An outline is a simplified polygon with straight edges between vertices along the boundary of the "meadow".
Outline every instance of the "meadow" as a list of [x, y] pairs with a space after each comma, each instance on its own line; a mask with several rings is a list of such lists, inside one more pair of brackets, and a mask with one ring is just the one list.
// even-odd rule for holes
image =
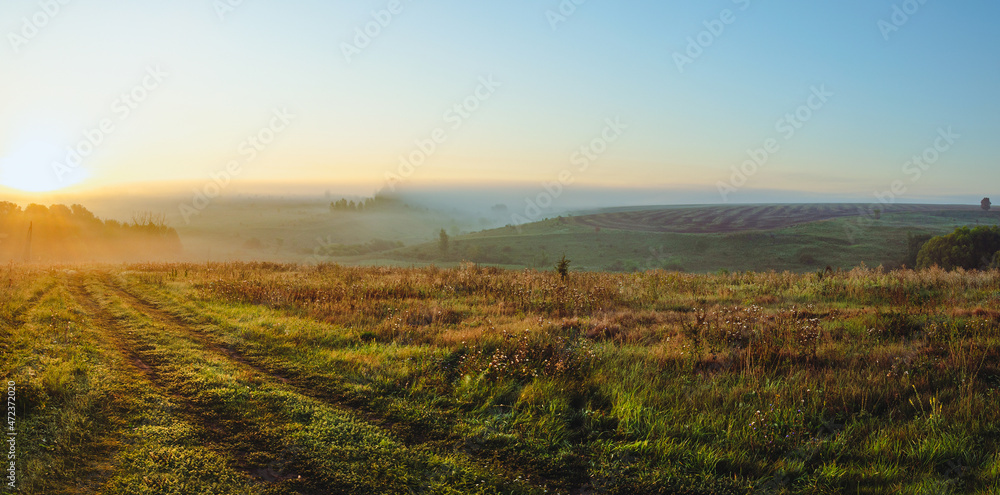
[[[813, 272], [827, 267], [849, 269], [862, 263], [872, 267], [913, 267], [916, 260], [906, 260], [909, 237], [944, 235], [961, 226], [994, 225], [1000, 220], [1000, 211], [983, 211], [976, 205], [934, 205], [796, 204], [653, 206], [546, 212], [549, 217], [515, 227], [509, 209], [432, 207], [421, 202], [428, 198], [414, 197], [411, 202], [379, 200], [390, 204], [361, 211], [339, 208], [320, 198], [241, 198], [215, 203], [187, 221], [171, 213], [165, 216], [167, 223], [176, 226], [179, 249], [128, 249], [109, 252], [91, 237], [72, 234], [69, 242], [48, 242], [40, 236], [45, 229], [66, 229], [60, 222], [45, 226], [36, 221], [35, 262], [90, 262], [134, 260], [172, 262], [223, 262], [336, 263], [355, 266], [423, 266], [456, 267], [465, 261], [508, 269], [550, 269], [564, 253], [578, 270], [628, 272], [660, 269], [709, 274], [720, 270]], [[7, 252], [7, 259], [22, 259], [27, 226], [4, 225], [0, 220], [0, 254]], [[176, 206], [163, 198], [147, 203], [95, 201], [100, 215], [121, 216], [140, 208], [160, 208], [172, 213]], [[441, 229], [450, 237], [448, 249], [442, 250], [438, 239]]]
[[21, 493], [183, 494], [458, 493], [590, 494], [679, 493], [1000, 493], [1000, 364], [1000, 272], [890, 271], [869, 268], [804, 274], [775, 272], [698, 275], [658, 270], [636, 273], [513, 271], [467, 264], [454, 268], [380, 268], [260, 263], [7, 267], [0, 289], [0, 377], [16, 384], [16, 484]]
[[935, 236], [949, 233], [959, 226], [996, 225], [1000, 212], [985, 212], [973, 206], [921, 205], [881, 205], [877, 219], [867, 214], [875, 206], [847, 204], [808, 204], [804, 205], [751, 205], [624, 208], [548, 219], [524, 225], [492, 229], [451, 237], [447, 252], [435, 241], [354, 258], [330, 258], [341, 263], [413, 264], [426, 262], [455, 267], [464, 260], [507, 268], [550, 269], [563, 254], [574, 261], [574, 266], [582, 270], [628, 272], [660, 269], [696, 273], [714, 273], [720, 270], [812, 272], [830, 267], [848, 270], [863, 263], [870, 267], [915, 267], [915, 260], [906, 260], [910, 236]]

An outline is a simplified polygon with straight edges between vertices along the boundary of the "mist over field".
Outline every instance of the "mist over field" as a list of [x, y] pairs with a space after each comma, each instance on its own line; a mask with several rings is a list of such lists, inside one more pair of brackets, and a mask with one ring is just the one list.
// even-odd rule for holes
[[[917, 210], [944, 212], [957, 209], [977, 210], [969, 197], [928, 197], [925, 208], [888, 204], [842, 195], [825, 197], [808, 193], [760, 192], [761, 203], [717, 204], [714, 191], [584, 187], [544, 182], [540, 185], [453, 185], [422, 187], [405, 184], [384, 188], [369, 194], [338, 194], [336, 185], [234, 184], [222, 195], [210, 198], [193, 185], [129, 186], [79, 195], [51, 194], [33, 198], [10, 195], [19, 209], [31, 205], [78, 205], [98, 219], [129, 225], [137, 215], [153, 215], [177, 235], [164, 249], [107, 248], [93, 235], [65, 232], [81, 245], [68, 252], [61, 239], [46, 232], [68, 228], [48, 218], [19, 218], [0, 225], [5, 257], [19, 260], [25, 247], [28, 224], [36, 220], [42, 233], [34, 237], [32, 259], [39, 262], [159, 260], [166, 261], [268, 261], [314, 263], [325, 262], [419, 266], [431, 263], [447, 266], [466, 261], [513, 267], [547, 268], [540, 260], [580, 252], [582, 257], [600, 247], [597, 237], [588, 241], [569, 235], [593, 227], [622, 231], [623, 241], [616, 249], [603, 250], [604, 263], [589, 259], [576, 265], [584, 269], [636, 270], [668, 266], [696, 271], [715, 271], [719, 269], [790, 269], [802, 271], [825, 267], [828, 263], [789, 264], [776, 255], [750, 261], [745, 254], [694, 263], [660, 263], [668, 249], [681, 258], [706, 257], [698, 243], [671, 249], [678, 241], [677, 233], [700, 234], [712, 245], [741, 233], [753, 233], [829, 220], [847, 222], [833, 235], [863, 251], [870, 247], [853, 239], [852, 230], [884, 228], [896, 251], [836, 260], [831, 266], [847, 268], [860, 264], [899, 266], [907, 248], [900, 243], [908, 234], [945, 233], [944, 228], [987, 221], [976, 217], [929, 220], [913, 214]], [[519, 256], [481, 255], [493, 245], [481, 239], [497, 229], [516, 228], [514, 245], [527, 247]], [[752, 215], [718, 228], [698, 229], [721, 220], [727, 210], [750, 214], [748, 206], [775, 210], [783, 222], [758, 222]], [[458, 244], [482, 244], [477, 251], [435, 252], [441, 228]], [[336, 208], [337, 201], [361, 203], [376, 197], [392, 199], [380, 207], [364, 210]], [[621, 213], [662, 211], [660, 220], [637, 223], [622, 217]], [[872, 210], [908, 212], [894, 222], [872, 222]], [[796, 216], [788, 213], [807, 203], [832, 211]], [[571, 219], [578, 231], [545, 227], [546, 220]], [[690, 218], [681, 212], [701, 208], [704, 218]], [[738, 241], [749, 247], [756, 245], [752, 236]], [[832, 249], [821, 245], [812, 251]], [[804, 240], [801, 249], [811, 251]]]
[[168, 2], [9, 0], [0, 2], [0, 311], [1, 495], [476, 495], [999, 494], [1000, 482], [1000, 210], [990, 198], [1000, 198], [999, 3], [913, 0], [545, 0], [540, 2], [172, 0]]

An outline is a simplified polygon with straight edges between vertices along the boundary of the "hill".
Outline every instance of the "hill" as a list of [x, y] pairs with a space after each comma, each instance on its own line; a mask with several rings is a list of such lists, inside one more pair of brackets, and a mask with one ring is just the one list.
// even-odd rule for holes
[[1000, 212], [982, 212], [978, 207], [957, 205], [894, 205], [881, 208], [879, 214], [869, 214], [868, 205], [846, 204], [806, 204], [794, 205], [685, 206], [638, 209], [616, 209], [583, 215], [561, 217], [518, 226], [511, 226], [451, 237], [448, 251], [443, 253], [436, 241], [362, 256], [329, 258], [337, 262], [364, 264], [455, 264], [465, 261], [515, 268], [550, 268], [563, 253], [573, 261], [573, 269], [624, 271], [656, 269], [696, 272], [785, 270], [803, 272], [833, 268], [849, 269], [858, 265], [896, 267], [907, 261], [910, 237], [946, 234], [958, 226], [995, 225], [1000, 219]]
[[[679, 206], [661, 207], [637, 210], [627, 209], [623, 211], [615, 209], [602, 213], [574, 217], [574, 223], [587, 226], [618, 230], [658, 232], [697, 233], [727, 233], [751, 230], [773, 230], [801, 224], [841, 218], [874, 216], [874, 205], [856, 204], [767, 204], [761, 205]], [[975, 211], [979, 209], [962, 205], [880, 205], [878, 215], [897, 213], [930, 213]]]

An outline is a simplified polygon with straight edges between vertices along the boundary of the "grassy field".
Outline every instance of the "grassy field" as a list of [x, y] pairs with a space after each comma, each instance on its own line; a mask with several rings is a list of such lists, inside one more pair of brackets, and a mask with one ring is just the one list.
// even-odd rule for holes
[[1000, 272], [884, 271], [865, 269], [824, 274], [760, 273], [697, 275], [659, 271], [629, 274], [508, 271], [478, 267], [408, 269], [235, 263], [7, 268], [0, 290], [0, 343], [3, 379], [16, 388], [16, 485], [21, 493], [189, 494], [452, 493], [914, 493], [1000, 493], [1000, 324]]
[[297, 262], [306, 261], [328, 249], [346, 246], [362, 246], [378, 239], [414, 245], [433, 239], [442, 227], [456, 234], [463, 230], [478, 230], [484, 228], [472, 218], [418, 208], [402, 208], [362, 213], [330, 211], [328, 203], [317, 201], [272, 199], [256, 201], [247, 200], [216, 204], [206, 209], [188, 223], [179, 218], [172, 218], [184, 244], [184, 257], [176, 261], [242, 261], [266, 260], [281, 262]]
[[599, 227], [607, 229], [659, 232], [698, 233], [726, 233], [745, 230], [773, 230], [808, 223], [869, 214], [872, 209], [879, 208], [879, 214], [908, 213], [932, 213], [975, 211], [973, 206], [904, 204], [872, 205], [842, 203], [818, 204], [765, 204], [698, 206], [672, 206], [656, 208], [613, 208], [603, 212], [581, 216], [573, 219], [573, 223], [591, 227]]
[[859, 215], [859, 205], [766, 205], [678, 207], [620, 211], [551, 219], [515, 227], [508, 227], [453, 237], [445, 253], [436, 242], [419, 244], [366, 257], [340, 258], [336, 261], [352, 263], [363, 262], [385, 264], [389, 262], [432, 263], [450, 266], [466, 261], [503, 267], [549, 269], [564, 254], [573, 261], [573, 267], [580, 270], [625, 272], [659, 269], [697, 273], [710, 273], [720, 271], [782, 271], [807, 272], [831, 268], [850, 269], [863, 263], [870, 267], [899, 268], [906, 254], [908, 235], [944, 235], [963, 225], [995, 225], [1000, 219], [1000, 212], [983, 212], [977, 207], [929, 205], [896, 205], [881, 212], [878, 219]]
[[[943, 235], [959, 226], [994, 225], [1000, 222], [1000, 211], [984, 212], [974, 205], [882, 205], [877, 219], [868, 215], [874, 205], [825, 204], [718, 205], [610, 208], [576, 213], [514, 227], [505, 225], [511, 218], [495, 211], [436, 209], [416, 203], [361, 212], [331, 211], [327, 200], [260, 197], [217, 202], [187, 221], [173, 213], [166, 218], [179, 234], [183, 251], [159, 258], [149, 250], [139, 250], [147, 260], [178, 262], [211, 262], [263, 261], [295, 263], [333, 262], [352, 266], [458, 266], [465, 261], [511, 269], [550, 269], [564, 253], [576, 270], [627, 272], [657, 269], [702, 273], [732, 270], [813, 272], [827, 267], [850, 269], [862, 263], [870, 267], [898, 268], [906, 254], [909, 235]], [[0, 245], [17, 254], [23, 252], [26, 232], [0, 228]], [[47, 246], [45, 238], [34, 239], [37, 262], [67, 262], [45, 253], [67, 249], [63, 242]], [[450, 238], [448, 251], [441, 251], [437, 237], [443, 228]], [[121, 211], [126, 205], [98, 203], [100, 212]], [[174, 212], [176, 204], [163, 200], [152, 206]], [[82, 255], [83, 261], [95, 261], [100, 258]]]

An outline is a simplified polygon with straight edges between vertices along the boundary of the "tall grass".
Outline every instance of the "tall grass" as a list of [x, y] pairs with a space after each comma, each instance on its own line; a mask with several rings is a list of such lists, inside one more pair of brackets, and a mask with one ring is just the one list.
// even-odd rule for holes
[[944, 486], [953, 491], [997, 488], [994, 432], [1000, 423], [995, 403], [1000, 374], [1000, 272], [890, 271], [864, 268], [824, 274], [756, 273], [697, 275], [659, 271], [632, 274], [576, 273], [565, 279], [552, 272], [499, 270], [467, 264], [457, 269], [401, 269], [261, 264], [217, 264], [209, 265], [134, 265], [121, 282], [171, 307], [184, 307], [192, 314], [210, 315], [219, 337], [261, 358], [280, 348], [279, 366], [334, 382], [364, 380], [368, 385], [353, 390], [372, 400], [391, 398], [383, 413], [407, 421], [430, 409], [454, 419], [436, 426], [459, 431], [467, 448], [528, 466], [545, 476], [561, 478], [564, 486], [585, 485], [612, 493], [735, 492], [777, 486], [779, 491], [916, 491], [922, 486]]

